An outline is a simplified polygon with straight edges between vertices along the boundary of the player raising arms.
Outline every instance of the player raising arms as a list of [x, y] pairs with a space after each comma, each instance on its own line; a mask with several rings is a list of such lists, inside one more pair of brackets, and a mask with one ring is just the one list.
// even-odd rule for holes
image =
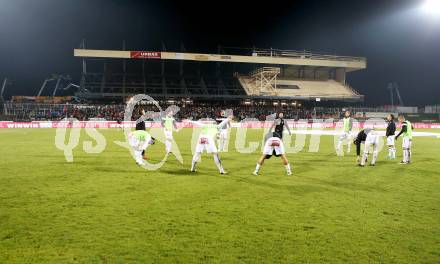
[[347, 140], [347, 153], [350, 153], [351, 147], [351, 136], [353, 125], [353, 119], [351, 116], [351, 112], [347, 110], [344, 114], [343, 123], [343, 132], [340, 136], [337, 144], [336, 151], [338, 155], [343, 155], [341, 154], [341, 150], [342, 144], [344, 139]]
[[265, 139], [265, 143], [262, 156], [261, 156], [256, 165], [255, 171], [252, 173], [256, 176], [257, 176], [259, 172], [261, 167], [264, 163], [265, 159], [270, 159], [273, 155], [277, 157], [281, 156], [281, 158], [285, 167], [287, 175], [291, 175], [292, 174], [290, 165], [285, 154], [285, 151], [283, 143], [280, 134], [277, 132], [271, 132], [266, 135]]
[[177, 130], [177, 127], [175, 119], [173, 118], [173, 114], [174, 114], [173, 110], [168, 110], [167, 108], [167, 113], [163, 119], [162, 117], [162, 122], [161, 122], [163, 129], [164, 127], [165, 141], [166, 153], [168, 156], [171, 152], [173, 140], [173, 130]]
[[[223, 123], [223, 126], [219, 128], [218, 141], [218, 150], [219, 152], [223, 152], [226, 151], [226, 145], [228, 134], [228, 130], [231, 126], [230, 122], [229, 121], [225, 123]], [[219, 123], [219, 124], [228, 119], [227, 116], [231, 116], [232, 114], [232, 110], [224, 110], [226, 111], [221, 111], [222, 118], [219, 118], [215, 120]]]
[[228, 118], [218, 125], [211, 123], [207, 124], [205, 123], [194, 121], [190, 121], [191, 123], [201, 127], [202, 130], [198, 138], [196, 148], [193, 157], [192, 161], [191, 172], [196, 172], [196, 165], [201, 155], [206, 149], [207, 153], [212, 153], [215, 162], [219, 170], [220, 174], [224, 174], [226, 173], [221, 162], [215, 142], [215, 139], [218, 133], [219, 128], [220, 128], [232, 119], [232, 116], [229, 116]]
[[[369, 128], [362, 130], [358, 133], [357, 137], [354, 141], [355, 146], [356, 144], [357, 158], [357, 162], [360, 164], [358, 165], [364, 167], [367, 160], [369, 154], [372, 152], [373, 156], [370, 164], [371, 166], [375, 166], [378, 154], [379, 138], [378, 134], [372, 129], [367, 129]], [[365, 144], [364, 148], [364, 152], [362, 158], [360, 157], [361, 145], [363, 143]]]
[[136, 130], [130, 133], [129, 132], [128, 139], [129, 145], [133, 148], [135, 159], [137, 165], [142, 166], [143, 164], [142, 153], [146, 150], [148, 146], [154, 144], [155, 140], [147, 131], [143, 130]]
[[386, 133], [388, 150], [388, 159], [394, 159], [396, 158], [395, 139], [396, 123], [395, 125], [394, 118], [395, 118], [393, 114], [389, 114], [387, 117], [388, 124], [386, 129]]
[[399, 163], [402, 164], [408, 164], [411, 162], [411, 158], [412, 134], [413, 127], [410, 121], [406, 120], [405, 119], [404, 115], [399, 115], [398, 119], [400, 124], [401, 124], [401, 129], [399, 133], [396, 137], [396, 141], [398, 139], [400, 135], [403, 135], [402, 143], [403, 153], [403, 160]]

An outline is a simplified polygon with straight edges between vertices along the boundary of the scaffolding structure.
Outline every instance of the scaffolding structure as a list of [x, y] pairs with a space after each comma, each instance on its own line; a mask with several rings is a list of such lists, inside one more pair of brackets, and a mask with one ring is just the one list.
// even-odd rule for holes
[[268, 93], [276, 95], [277, 91], [277, 77], [280, 73], [280, 68], [276, 67], [262, 67], [250, 73], [250, 76], [254, 79], [255, 83], [255, 87], [259, 89], [258, 90], [253, 92], [258, 95], [264, 94]]

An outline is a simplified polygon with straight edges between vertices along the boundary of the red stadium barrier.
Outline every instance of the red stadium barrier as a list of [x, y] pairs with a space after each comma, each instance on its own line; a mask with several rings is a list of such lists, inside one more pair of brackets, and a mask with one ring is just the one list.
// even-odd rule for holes
[[[0, 128], [6, 129], [11, 128], [126, 128], [124, 127], [135, 128], [135, 122], [98, 121], [78, 121], [74, 122], [56, 121], [45, 121], [23, 122], [0, 121]], [[294, 121], [288, 121], [289, 127], [296, 128], [309, 128], [307, 129], [315, 128], [319, 129], [330, 128], [337, 128], [341, 127], [341, 122], [316, 122]], [[253, 128], [266, 128], [271, 126], [272, 122], [263, 122], [254, 121], [250, 122], [234, 123], [232, 127]], [[413, 123], [414, 128], [419, 129], [431, 129], [440, 128], [440, 123]], [[374, 126], [374, 128], [384, 129], [387, 125], [384, 123], [377, 123], [375, 124], [363, 122], [356, 123], [355, 121], [354, 127], [361, 128]], [[178, 128], [191, 128], [194, 126], [189, 122], [183, 121], [178, 123]], [[160, 122], [148, 122], [147, 120], [146, 125], [147, 128], [159, 127], [161, 126]]]

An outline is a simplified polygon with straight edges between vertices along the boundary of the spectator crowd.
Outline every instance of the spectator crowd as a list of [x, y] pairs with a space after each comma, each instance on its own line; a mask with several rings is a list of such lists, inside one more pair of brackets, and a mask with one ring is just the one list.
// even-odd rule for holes
[[[34, 121], [49, 120], [56, 121], [65, 118], [75, 118], [81, 121], [85, 121], [98, 118], [110, 121], [120, 121], [124, 119], [125, 105], [95, 105], [73, 104], [60, 104], [56, 105], [44, 104], [34, 104], [8, 103], [4, 105], [4, 114], [0, 119], [14, 121]], [[286, 119], [311, 119], [316, 118], [320, 119], [337, 118], [341, 118], [341, 111], [333, 108], [326, 109], [322, 108], [318, 109], [313, 108], [290, 106], [278, 106], [232, 105], [215, 106], [213, 105], [192, 105], [179, 106], [179, 111], [175, 114], [175, 118], [179, 120], [191, 118], [197, 120], [205, 118], [210, 118], [214, 119], [222, 116], [223, 111], [231, 108], [237, 121], [251, 118], [261, 120], [265, 120], [267, 116], [279, 112], [283, 112]], [[134, 110], [133, 118], [138, 117], [141, 109], [146, 112], [150, 111], [159, 112], [159, 109], [153, 105], [137, 105]], [[162, 111], [166, 110], [168, 106], [162, 106]]]

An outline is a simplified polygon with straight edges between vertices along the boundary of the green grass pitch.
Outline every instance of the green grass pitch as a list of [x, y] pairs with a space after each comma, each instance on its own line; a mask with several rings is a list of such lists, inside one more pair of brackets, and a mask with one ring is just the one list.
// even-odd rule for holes
[[[355, 167], [355, 154], [338, 158], [332, 149], [333, 136], [322, 136], [319, 152], [311, 153], [306, 150], [288, 156], [293, 168], [293, 176], [286, 176], [280, 159], [272, 158], [265, 163], [258, 177], [251, 175], [260, 153], [241, 154], [230, 148], [230, 152], [221, 155], [227, 175], [219, 175], [211, 157], [205, 154], [196, 174], [189, 173], [191, 156], [189, 144], [192, 130], [186, 128], [175, 135], [184, 159], [183, 166], [173, 157], [158, 171], [147, 171], [136, 166], [128, 151], [112, 142], [124, 139], [121, 130], [98, 130], [106, 137], [107, 147], [101, 154], [87, 154], [82, 149], [82, 141], [91, 139], [82, 129], [80, 143], [74, 150], [74, 163], [67, 163], [62, 152], [54, 144], [55, 129], [19, 129], [15, 130], [0, 130], [0, 263], [440, 263], [440, 139], [420, 137], [413, 139], [413, 163], [408, 166], [397, 165], [402, 151], [398, 148], [398, 160], [392, 161], [386, 160], [386, 150], [381, 151], [377, 167]], [[147, 150], [152, 161], [158, 161], [164, 153], [164, 144], [158, 143]], [[254, 130], [249, 136], [254, 139], [262, 136], [262, 130]]]

